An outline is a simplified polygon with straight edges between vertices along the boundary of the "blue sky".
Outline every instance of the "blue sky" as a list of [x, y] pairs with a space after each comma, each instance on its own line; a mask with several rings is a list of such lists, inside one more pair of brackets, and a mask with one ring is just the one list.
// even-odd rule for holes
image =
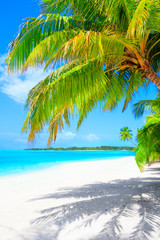
[[[23, 75], [8, 75], [6, 69], [3, 63], [7, 55], [8, 45], [13, 39], [18, 30], [19, 26], [25, 18], [30, 16], [35, 17], [39, 15], [40, 11], [38, 4], [39, 0], [6, 0], [0, 2], [0, 27], [1, 31], [0, 50], [0, 110], [0, 149], [22, 149], [30, 147], [46, 147], [47, 139], [48, 136], [47, 129], [44, 129], [43, 133], [37, 134], [34, 144], [27, 144], [27, 134], [21, 135], [21, 128], [27, 112], [24, 108], [24, 104], [28, 91], [37, 83], [45, 77], [47, 73], [44, 73], [42, 69], [32, 70]], [[140, 119], [135, 119], [132, 113], [132, 104], [129, 105], [126, 111], [122, 114], [122, 108], [123, 104], [121, 104], [112, 112], [104, 112], [99, 107], [91, 112], [77, 133], [76, 128], [77, 118], [72, 119], [70, 128], [65, 127], [64, 131], [59, 134], [56, 142], [51, 145], [53, 147], [84, 146], [96, 146], [109, 145], [120, 146], [125, 145], [132, 146], [129, 142], [124, 143], [119, 140], [119, 132], [121, 127], [126, 126], [133, 130], [133, 141], [135, 139], [137, 128], [139, 128], [145, 123], [145, 116]], [[142, 91], [135, 97], [134, 102], [143, 99], [150, 99], [155, 97], [156, 89], [151, 83], [147, 91]]]

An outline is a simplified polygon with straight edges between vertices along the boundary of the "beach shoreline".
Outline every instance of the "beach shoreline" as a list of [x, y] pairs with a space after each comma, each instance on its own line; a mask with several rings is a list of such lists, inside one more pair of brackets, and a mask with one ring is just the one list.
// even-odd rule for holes
[[[143, 234], [151, 233], [152, 239], [156, 240], [160, 238], [159, 221], [160, 223], [160, 204], [159, 199], [160, 195], [159, 187], [160, 179], [158, 174], [160, 168], [160, 164], [155, 164], [149, 168], [148, 167], [144, 173], [140, 173], [133, 157], [126, 157], [118, 159], [66, 163], [46, 169], [30, 172], [24, 174], [0, 177], [0, 191], [1, 195], [0, 202], [0, 235], [3, 240], [64, 240], [90, 240], [129, 239], [132, 235], [132, 239], [137, 240], [136, 236], [141, 234], [141, 238], [137, 239], [144, 239]], [[152, 215], [151, 229], [147, 224], [147, 220], [142, 220], [144, 210], [146, 218]], [[143, 226], [140, 231], [139, 225]], [[134, 239], [134, 233], [136, 234]]]

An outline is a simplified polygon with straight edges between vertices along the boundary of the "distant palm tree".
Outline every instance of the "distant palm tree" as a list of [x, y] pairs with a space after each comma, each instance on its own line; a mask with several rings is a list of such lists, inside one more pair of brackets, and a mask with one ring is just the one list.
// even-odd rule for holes
[[[12, 41], [9, 55], [7, 59], [8, 67], [9, 72], [13, 71], [26, 70], [30, 67], [36, 67], [43, 64], [45, 70], [51, 68], [51, 73], [43, 80], [36, 85], [29, 93], [26, 105], [30, 108], [22, 130], [24, 132], [30, 129], [29, 140], [33, 141], [36, 132], [41, 132], [45, 124], [49, 125], [49, 134], [48, 144], [55, 140], [57, 135], [57, 131], [62, 129], [65, 124], [70, 125], [70, 117], [78, 113], [79, 115], [78, 128], [91, 110], [96, 107], [98, 103], [103, 104], [103, 110], [111, 110], [123, 99], [125, 98], [123, 111], [139, 89], [146, 86], [150, 80], [160, 89], [160, 78], [157, 74], [160, 68], [160, 0], [154, 0], [66, 0], [41, 0], [41, 14], [38, 18], [30, 17], [21, 25], [17, 37]], [[64, 65], [53, 71], [53, 67], [59, 62]]]
[[132, 133], [132, 129], [131, 131], [128, 127], [124, 127], [120, 129], [120, 137], [121, 141], [126, 141], [127, 140], [131, 142], [132, 144], [136, 146], [136, 144], [131, 141], [133, 134]]

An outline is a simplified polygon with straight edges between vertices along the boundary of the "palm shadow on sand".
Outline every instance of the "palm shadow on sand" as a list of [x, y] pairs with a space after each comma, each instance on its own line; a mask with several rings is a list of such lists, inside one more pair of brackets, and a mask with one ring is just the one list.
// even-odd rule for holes
[[[36, 199], [32, 199], [31, 201], [42, 201], [46, 199], [67, 199], [69, 203], [58, 206], [54, 206], [48, 209], [44, 209], [39, 213], [40, 215], [37, 219], [33, 219], [32, 224], [34, 226], [41, 226], [39, 232], [35, 233], [33, 240], [43, 239], [44, 240], [58, 239], [59, 234], [67, 224], [71, 224], [77, 220], [81, 220], [77, 228], [92, 226], [92, 223], [97, 221], [103, 214], [104, 224], [103, 229], [96, 235], [88, 239], [97, 240], [114, 240], [121, 239], [130, 240], [160, 239], [160, 183], [160, 177], [155, 177], [141, 178], [134, 178], [127, 180], [118, 180], [108, 183], [100, 183], [85, 185], [79, 188], [66, 188], [60, 189], [55, 193], [42, 196]], [[132, 222], [132, 217], [136, 215], [136, 223], [135, 221], [129, 234], [126, 238], [123, 232], [124, 232], [124, 227], [120, 219], [126, 218]], [[160, 173], [160, 168], [152, 168], [148, 170], [151, 174]], [[53, 225], [59, 226], [53, 232], [52, 227]], [[107, 220], [105, 222], [105, 215]], [[70, 202], [69, 199], [73, 199]], [[157, 234], [155, 239], [155, 233]]]

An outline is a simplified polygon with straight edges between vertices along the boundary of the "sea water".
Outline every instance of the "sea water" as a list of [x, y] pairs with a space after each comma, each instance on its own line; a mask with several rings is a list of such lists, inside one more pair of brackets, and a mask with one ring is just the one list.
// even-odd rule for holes
[[0, 176], [4, 176], [14, 174], [20, 174], [26, 172], [38, 170], [51, 167], [60, 164], [66, 163], [68, 162], [87, 161], [104, 160], [121, 158], [129, 156], [134, 156], [135, 154], [134, 152], [130, 151], [57, 151], [33, 150], [35, 151], [29, 150], [1, 150], [0, 153]]

